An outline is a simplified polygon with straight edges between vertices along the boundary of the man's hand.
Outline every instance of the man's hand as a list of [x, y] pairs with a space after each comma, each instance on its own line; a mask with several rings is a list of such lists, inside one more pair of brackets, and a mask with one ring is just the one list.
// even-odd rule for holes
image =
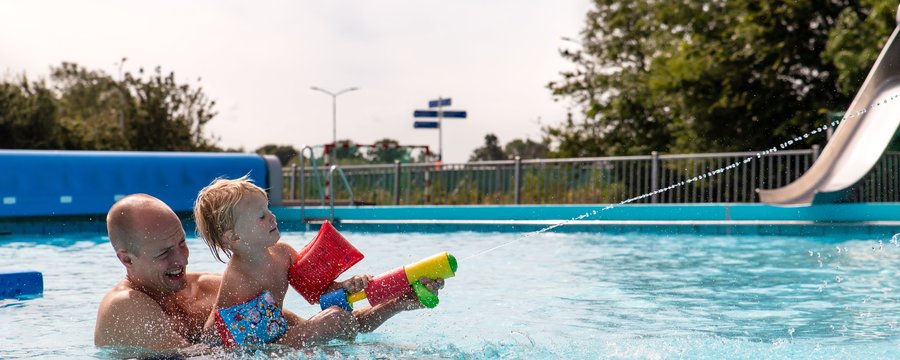
[[[412, 310], [424, 308], [424, 307], [414, 293], [407, 293], [402, 296], [400, 300], [402, 310]], [[438, 296], [438, 291], [444, 287], [444, 280], [442, 279], [432, 280], [424, 277], [419, 279], [419, 282], [423, 284], [426, 288], [437, 296]]]
[[359, 324], [354, 316], [348, 312], [335, 306], [323, 311], [306, 320], [284, 308], [283, 313], [289, 324], [288, 331], [275, 342], [292, 347], [304, 347], [327, 342], [334, 339], [347, 340], [353, 340], [359, 330]]
[[359, 330], [359, 325], [355, 317], [350, 313], [336, 306], [333, 306], [309, 318], [307, 325], [315, 329], [317, 337], [321, 337], [320, 341], [326, 341], [332, 339], [350, 340], [354, 339]]
[[[424, 307], [415, 295], [411, 293], [373, 307], [368, 307], [355, 310], [353, 313], [359, 323], [361, 332], [372, 332], [388, 319], [393, 316], [403, 311], [419, 309]], [[425, 278], [420, 278], [419, 281], [430, 291], [437, 295], [439, 290], [444, 286], [444, 279], [432, 280]]]

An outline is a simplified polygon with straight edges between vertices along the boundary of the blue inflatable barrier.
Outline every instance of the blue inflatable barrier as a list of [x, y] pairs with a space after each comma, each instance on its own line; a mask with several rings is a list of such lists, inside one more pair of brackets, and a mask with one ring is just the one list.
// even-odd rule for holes
[[15, 299], [39, 297], [43, 292], [43, 280], [42, 273], [35, 271], [20, 271], [18, 272], [0, 272], [0, 299]]
[[191, 211], [197, 192], [218, 177], [235, 178], [249, 174], [256, 184], [269, 190], [273, 205], [279, 205], [281, 198], [281, 166], [276, 157], [253, 154], [227, 153], [144, 152], [90, 151], [0, 150], [0, 217], [79, 215], [104, 215], [114, 202], [128, 194], [146, 193], [162, 200], [176, 211]]

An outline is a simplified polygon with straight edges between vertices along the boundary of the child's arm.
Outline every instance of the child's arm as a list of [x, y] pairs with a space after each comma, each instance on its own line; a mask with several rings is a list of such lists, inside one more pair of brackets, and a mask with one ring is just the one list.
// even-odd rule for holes
[[[376, 329], [388, 319], [401, 312], [406, 311], [420, 309], [424, 307], [413, 293], [408, 293], [403, 296], [386, 302], [373, 307], [367, 307], [359, 309], [353, 311], [353, 315], [356, 319], [359, 325], [359, 332], [364, 333], [369, 333]], [[418, 280], [436, 296], [439, 290], [445, 285], [443, 279], [432, 280], [427, 278], [422, 278]]]

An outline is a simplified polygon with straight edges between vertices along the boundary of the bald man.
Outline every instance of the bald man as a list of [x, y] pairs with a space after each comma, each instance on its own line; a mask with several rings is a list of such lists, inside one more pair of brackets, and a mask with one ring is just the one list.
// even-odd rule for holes
[[[186, 271], [189, 252], [185, 242], [185, 232], [177, 215], [163, 202], [147, 194], [135, 194], [126, 197], [114, 204], [107, 215], [108, 234], [116, 255], [126, 270], [125, 279], [110, 290], [100, 303], [94, 335], [95, 346], [132, 346], [162, 352], [172, 352], [194, 348], [199, 344], [215, 343], [216, 334], [203, 332], [203, 326], [214, 306], [221, 279], [220, 274], [190, 273]], [[374, 307], [370, 307], [350, 313], [333, 306], [306, 320], [284, 309], [284, 317], [293, 325], [278, 341], [283, 344], [298, 347], [336, 339], [352, 339], [358, 331], [369, 332], [380, 326], [385, 320], [402, 311], [422, 308], [414, 297], [405, 297]], [[424, 282], [426, 286], [436, 293], [444, 285], [442, 280]]]

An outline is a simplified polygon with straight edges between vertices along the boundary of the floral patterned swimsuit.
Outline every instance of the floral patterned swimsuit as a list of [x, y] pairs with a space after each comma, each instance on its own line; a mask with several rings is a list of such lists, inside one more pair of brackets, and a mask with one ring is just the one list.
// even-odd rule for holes
[[244, 303], [216, 310], [215, 322], [216, 328], [225, 346], [243, 346], [269, 343], [275, 340], [287, 330], [287, 320], [281, 315], [281, 310], [270, 291], [266, 290], [254, 299]]

